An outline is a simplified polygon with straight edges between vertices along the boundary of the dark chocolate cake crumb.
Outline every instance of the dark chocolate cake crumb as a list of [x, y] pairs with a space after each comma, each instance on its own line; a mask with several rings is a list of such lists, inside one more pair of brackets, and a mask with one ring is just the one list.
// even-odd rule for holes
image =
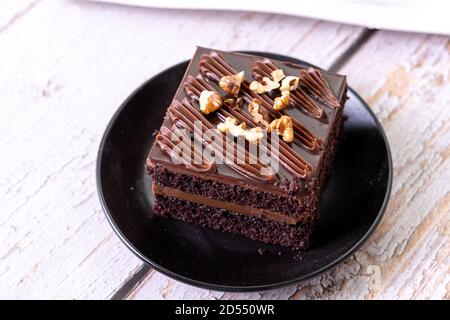
[[[320, 197], [326, 185], [347, 116], [343, 112], [347, 94], [346, 77], [307, 67], [261, 57], [220, 51], [204, 48], [198, 48], [194, 57], [167, 112], [160, 130], [153, 132], [154, 142], [145, 166], [152, 179], [155, 212], [159, 215], [239, 235], [265, 243], [289, 247], [295, 250], [303, 250], [308, 248], [313, 230], [318, 221]], [[307, 107], [295, 101], [300, 111], [279, 117], [282, 113], [272, 113], [280, 92], [273, 90], [258, 100], [262, 111], [266, 113], [265, 121], [276, 121], [291, 117], [291, 133], [294, 124], [295, 134], [289, 134], [290, 139], [285, 140], [284, 133], [279, 133], [289, 145], [283, 147], [281, 155], [290, 161], [283, 161], [281, 171], [276, 173], [273, 179], [266, 179], [256, 174], [253, 166], [236, 167], [228, 164], [210, 163], [197, 167], [186, 163], [179, 165], [172, 162], [166, 132], [171, 133], [174, 126], [186, 128], [190, 136], [194, 133], [192, 121], [196, 119], [210, 128], [216, 128], [227, 114], [234, 115], [236, 121], [244, 107], [231, 110], [228, 104], [209, 110], [207, 102], [202, 104], [200, 97], [202, 93], [214, 93], [216, 102], [229, 96], [223, 96], [223, 91], [230, 93], [220, 83], [240, 73], [246, 75], [246, 81], [259, 80], [271, 72], [282, 71], [289, 75], [298, 74], [300, 69], [302, 91], [291, 93], [295, 95], [306, 94], [311, 102]], [[246, 86], [242, 87], [232, 82], [239, 89], [233, 94], [237, 99], [257, 94]], [[203, 117], [204, 111], [222, 113], [218, 116]], [[257, 248], [258, 255], [268, 254], [265, 248]], [[299, 253], [294, 255], [294, 259], [302, 260], [303, 256]], [[214, 200], [205, 205], [206, 198]], [[256, 208], [258, 216], [253, 216]], [[316, 130], [320, 126], [324, 130]], [[283, 253], [278, 251], [278, 257]]]
[[235, 213], [222, 209], [214, 208], [204, 205], [194, 203], [173, 198], [155, 195], [155, 212], [161, 216], [170, 217], [190, 223], [223, 231], [242, 235], [251, 239], [260, 241], [264, 243], [273, 244], [289, 247], [299, 250], [305, 250], [309, 246], [310, 238], [315, 222], [304, 224], [291, 225], [283, 223], [252, 217], [234, 214]]

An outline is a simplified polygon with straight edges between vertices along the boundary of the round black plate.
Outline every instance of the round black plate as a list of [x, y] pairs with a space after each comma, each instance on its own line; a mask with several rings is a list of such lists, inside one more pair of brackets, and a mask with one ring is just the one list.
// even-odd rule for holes
[[[354, 252], [368, 237], [378, 224], [386, 208], [392, 183], [392, 165], [390, 151], [386, 137], [380, 124], [365, 102], [351, 89], [345, 111], [349, 118], [345, 125], [344, 136], [340, 145], [333, 171], [321, 201], [320, 212], [321, 218], [314, 236], [312, 248], [308, 251], [300, 253], [279, 246], [267, 245], [238, 236], [192, 225], [178, 221], [155, 216], [152, 209], [151, 181], [145, 170], [145, 161], [153, 140], [152, 133], [160, 127], [162, 119], [188, 64], [187, 60], [164, 71], [143, 84], [123, 103], [110, 122], [101, 142], [97, 162], [97, 181], [99, 196], [106, 215], [113, 228], [120, 238], [136, 255], [159, 271], [182, 282], [209, 289], [239, 291], [270, 289], [306, 279], [327, 270]], [[252, 52], [258, 55], [308, 65], [300, 60], [275, 54]]]

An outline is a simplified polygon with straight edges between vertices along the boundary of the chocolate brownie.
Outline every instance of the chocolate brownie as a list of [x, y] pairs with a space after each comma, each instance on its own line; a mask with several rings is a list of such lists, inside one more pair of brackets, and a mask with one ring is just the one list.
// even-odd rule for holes
[[155, 212], [160, 215], [227, 232], [236, 233], [262, 242], [291, 247], [295, 249], [307, 249], [313, 230], [319, 216], [318, 207], [327, 176], [330, 172], [344, 123], [343, 111], [346, 99], [346, 77], [302, 65], [251, 55], [227, 52], [198, 47], [171, 103], [149, 154], [146, 167], [152, 179], [152, 189], [155, 199]]

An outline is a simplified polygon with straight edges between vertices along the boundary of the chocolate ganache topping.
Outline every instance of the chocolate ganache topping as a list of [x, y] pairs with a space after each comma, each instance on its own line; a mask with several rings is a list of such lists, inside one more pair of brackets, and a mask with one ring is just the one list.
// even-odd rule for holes
[[[311, 171], [311, 167], [306, 161], [293, 151], [291, 147], [285, 142], [281, 140], [279, 145], [280, 153], [278, 160], [282, 165], [294, 175], [300, 177], [304, 177], [307, 173]], [[239, 122], [244, 123], [250, 128], [259, 126], [258, 125], [248, 111], [243, 109], [239, 110], [234, 109], [231, 107], [224, 105], [221, 109], [217, 110], [217, 114], [222, 120], [228, 117], [232, 117], [238, 120]], [[214, 91], [214, 89], [201, 77], [195, 78], [191, 76], [188, 76], [187, 80], [184, 84], [187, 95], [194, 101], [198, 101], [199, 97], [201, 91], [206, 90]], [[260, 147], [265, 151], [266, 146], [262, 145]], [[270, 144], [268, 144], [269, 152], [270, 150]]]
[[[217, 125], [224, 122], [228, 118], [232, 118], [249, 129], [262, 127], [247, 108], [225, 104], [210, 114], [201, 113], [199, 106], [201, 93], [206, 91], [216, 94], [224, 101], [231, 97], [218, 84], [223, 77], [237, 75], [239, 70], [232, 67], [219, 52], [211, 51], [201, 54], [194, 62], [199, 65], [193, 68], [194, 72], [185, 76], [182, 86], [185, 95], [177, 94], [167, 111], [168, 118], [156, 137], [156, 144], [162, 152], [176, 159], [188, 169], [196, 172], [215, 173], [219, 169], [214, 160], [204, 159], [202, 152], [193, 147], [192, 143], [196, 124], [200, 124], [201, 133], [214, 128], [218, 135], [218, 139], [201, 139], [200, 143], [230, 169], [242, 175], [263, 183], [276, 184], [290, 176], [302, 179], [310, 178], [324, 143], [321, 137], [326, 137], [323, 132], [327, 129], [330, 111], [325, 112], [324, 108], [337, 109], [340, 104], [321, 72], [312, 68], [307, 69], [294, 65], [289, 70], [298, 69], [299, 86], [290, 92], [289, 108], [274, 110], [275, 96], [265, 93], [257, 93], [250, 89], [250, 82], [244, 78], [240, 86], [240, 98], [248, 104], [257, 99], [260, 103], [260, 111], [264, 114], [267, 124], [284, 116], [291, 117], [294, 135], [294, 139], [287, 142], [280, 139], [277, 146], [280, 152], [272, 154], [271, 136], [267, 136], [267, 144], [260, 144], [259, 149], [277, 158], [278, 162], [284, 170], [280, 172], [271, 171], [270, 164], [252, 163], [248, 160], [252, 157], [247, 148], [238, 148], [227, 136], [216, 129]], [[253, 60], [250, 71], [254, 79], [258, 81], [265, 77], [272, 78], [271, 73], [279, 68], [270, 60], [266, 58]], [[225, 151], [229, 146], [240, 159], [245, 159], [245, 163], [237, 163], [227, 159]], [[182, 141], [172, 141], [171, 135], [176, 129], [182, 129]], [[180, 149], [192, 148], [190, 157], [180, 155]], [[301, 114], [310, 119], [305, 123]], [[200, 163], [191, 160], [202, 159]], [[321, 127], [312, 123], [322, 123]], [[299, 148], [305, 150], [299, 153]]]
[[[306, 94], [304, 90], [298, 88], [292, 92], [291, 91], [293, 105], [298, 108], [303, 112], [310, 116], [325, 122], [327, 121], [326, 116], [322, 108], [314, 103], [310, 97]], [[271, 72], [278, 68], [268, 59], [264, 59], [264, 60], [256, 62], [252, 70], [253, 76], [256, 80], [260, 80], [264, 77], [271, 77]]]
[[304, 88], [308, 91], [312, 93], [317, 99], [321, 100], [328, 106], [332, 108], [337, 108], [342, 107], [340, 103], [332, 92], [328, 84], [321, 74], [321, 72], [313, 68], [309, 68], [306, 70], [301, 70], [299, 75], [300, 79], [300, 86]]
[[[258, 180], [269, 182], [273, 182], [275, 179], [275, 173], [265, 175], [261, 174], [263, 165], [259, 163], [254, 164], [250, 164], [250, 156], [247, 150], [243, 151], [234, 144], [234, 154], [238, 157], [245, 160], [245, 164], [240, 164], [227, 160], [225, 152], [226, 148], [221, 147], [229, 143], [227, 140], [225, 135], [221, 135], [222, 142], [211, 139], [211, 141], [201, 140], [205, 147], [211, 148], [215, 155], [217, 157], [233, 169], [239, 172], [245, 176], [248, 176]], [[181, 103], [176, 100], [174, 100], [172, 104], [168, 109], [168, 113], [171, 119], [176, 125], [178, 127], [186, 129], [190, 133], [194, 133], [194, 122], [201, 123], [201, 129], [202, 133], [209, 129], [215, 129], [215, 126], [204, 115], [199, 112], [197, 107], [186, 99], [184, 99]], [[268, 166], [267, 170], [271, 170]]]
[[[210, 55], [206, 54], [202, 55], [199, 65], [201, 73], [211, 80], [216, 82], [220, 81], [221, 77], [238, 73], [217, 53], [213, 51]], [[317, 152], [320, 148], [322, 141], [316, 137], [311, 131], [306, 128], [297, 120], [293, 118], [294, 131], [296, 142], [305, 149], [312, 152]], [[249, 102], [254, 98], [260, 99], [262, 101], [261, 106], [273, 119], [281, 117], [283, 115], [287, 115], [286, 111], [284, 110], [277, 111], [273, 109], [273, 105], [274, 101], [266, 94], [261, 95], [256, 93], [249, 88], [249, 83], [245, 80], [242, 85], [243, 96], [245, 101]]]
[[[159, 132], [156, 137], [156, 142], [160, 148], [174, 159], [176, 159], [182, 163], [191, 170], [198, 172], [214, 172], [216, 169], [216, 165], [214, 161], [206, 161], [202, 157], [202, 153], [194, 147], [193, 149], [193, 144], [186, 142], [192, 140], [182, 131], [180, 131], [180, 135], [182, 135], [182, 139], [180, 139], [179, 143], [175, 144], [171, 139], [172, 130], [162, 125]], [[191, 157], [187, 157], [187, 153], [182, 153], [182, 156], [180, 156], [180, 152], [182, 149], [191, 148]], [[202, 163], [198, 164], [194, 161], [195, 156], [199, 158], [197, 159], [202, 159]]]

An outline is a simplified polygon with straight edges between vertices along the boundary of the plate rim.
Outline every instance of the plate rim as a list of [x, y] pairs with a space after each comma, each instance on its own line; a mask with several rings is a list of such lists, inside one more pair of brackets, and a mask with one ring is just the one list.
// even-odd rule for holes
[[[200, 288], [204, 289], [228, 292], [245, 292], [264, 291], [284, 287], [292, 284], [301, 282], [321, 274], [339, 264], [354, 253], [362, 246], [373, 233], [380, 223], [383, 218], [389, 202], [392, 189], [393, 177], [393, 163], [391, 149], [385, 132], [379, 120], [373, 111], [363, 98], [354, 90], [348, 85], [348, 90], [361, 101], [364, 107], [372, 117], [381, 135], [386, 147], [388, 164], [388, 178], [387, 187], [383, 202], [377, 215], [372, 224], [365, 234], [350, 248], [336, 259], [324, 266], [301, 276], [285, 281], [269, 284], [242, 286], [217, 284], [189, 278], [160, 266], [138, 250], [127, 238], [116, 224], [106, 202], [102, 187], [101, 176], [101, 165], [106, 141], [117, 119], [128, 104], [139, 92], [151, 82], [170, 70], [181, 66], [184, 64], [189, 63], [190, 59], [188, 59], [168, 67], [145, 81], [129, 94], [114, 113], [107, 125], [100, 141], [97, 154], [96, 165], [96, 183], [98, 196], [103, 211], [109, 223], [113, 230], [125, 246], [145, 264], [150, 266], [159, 272], [177, 281]], [[275, 56], [292, 59], [321, 70], [324, 70], [303, 60], [286, 55], [268, 52], [254, 51], [245, 51], [236, 51], [237, 52], [265, 56]]]

